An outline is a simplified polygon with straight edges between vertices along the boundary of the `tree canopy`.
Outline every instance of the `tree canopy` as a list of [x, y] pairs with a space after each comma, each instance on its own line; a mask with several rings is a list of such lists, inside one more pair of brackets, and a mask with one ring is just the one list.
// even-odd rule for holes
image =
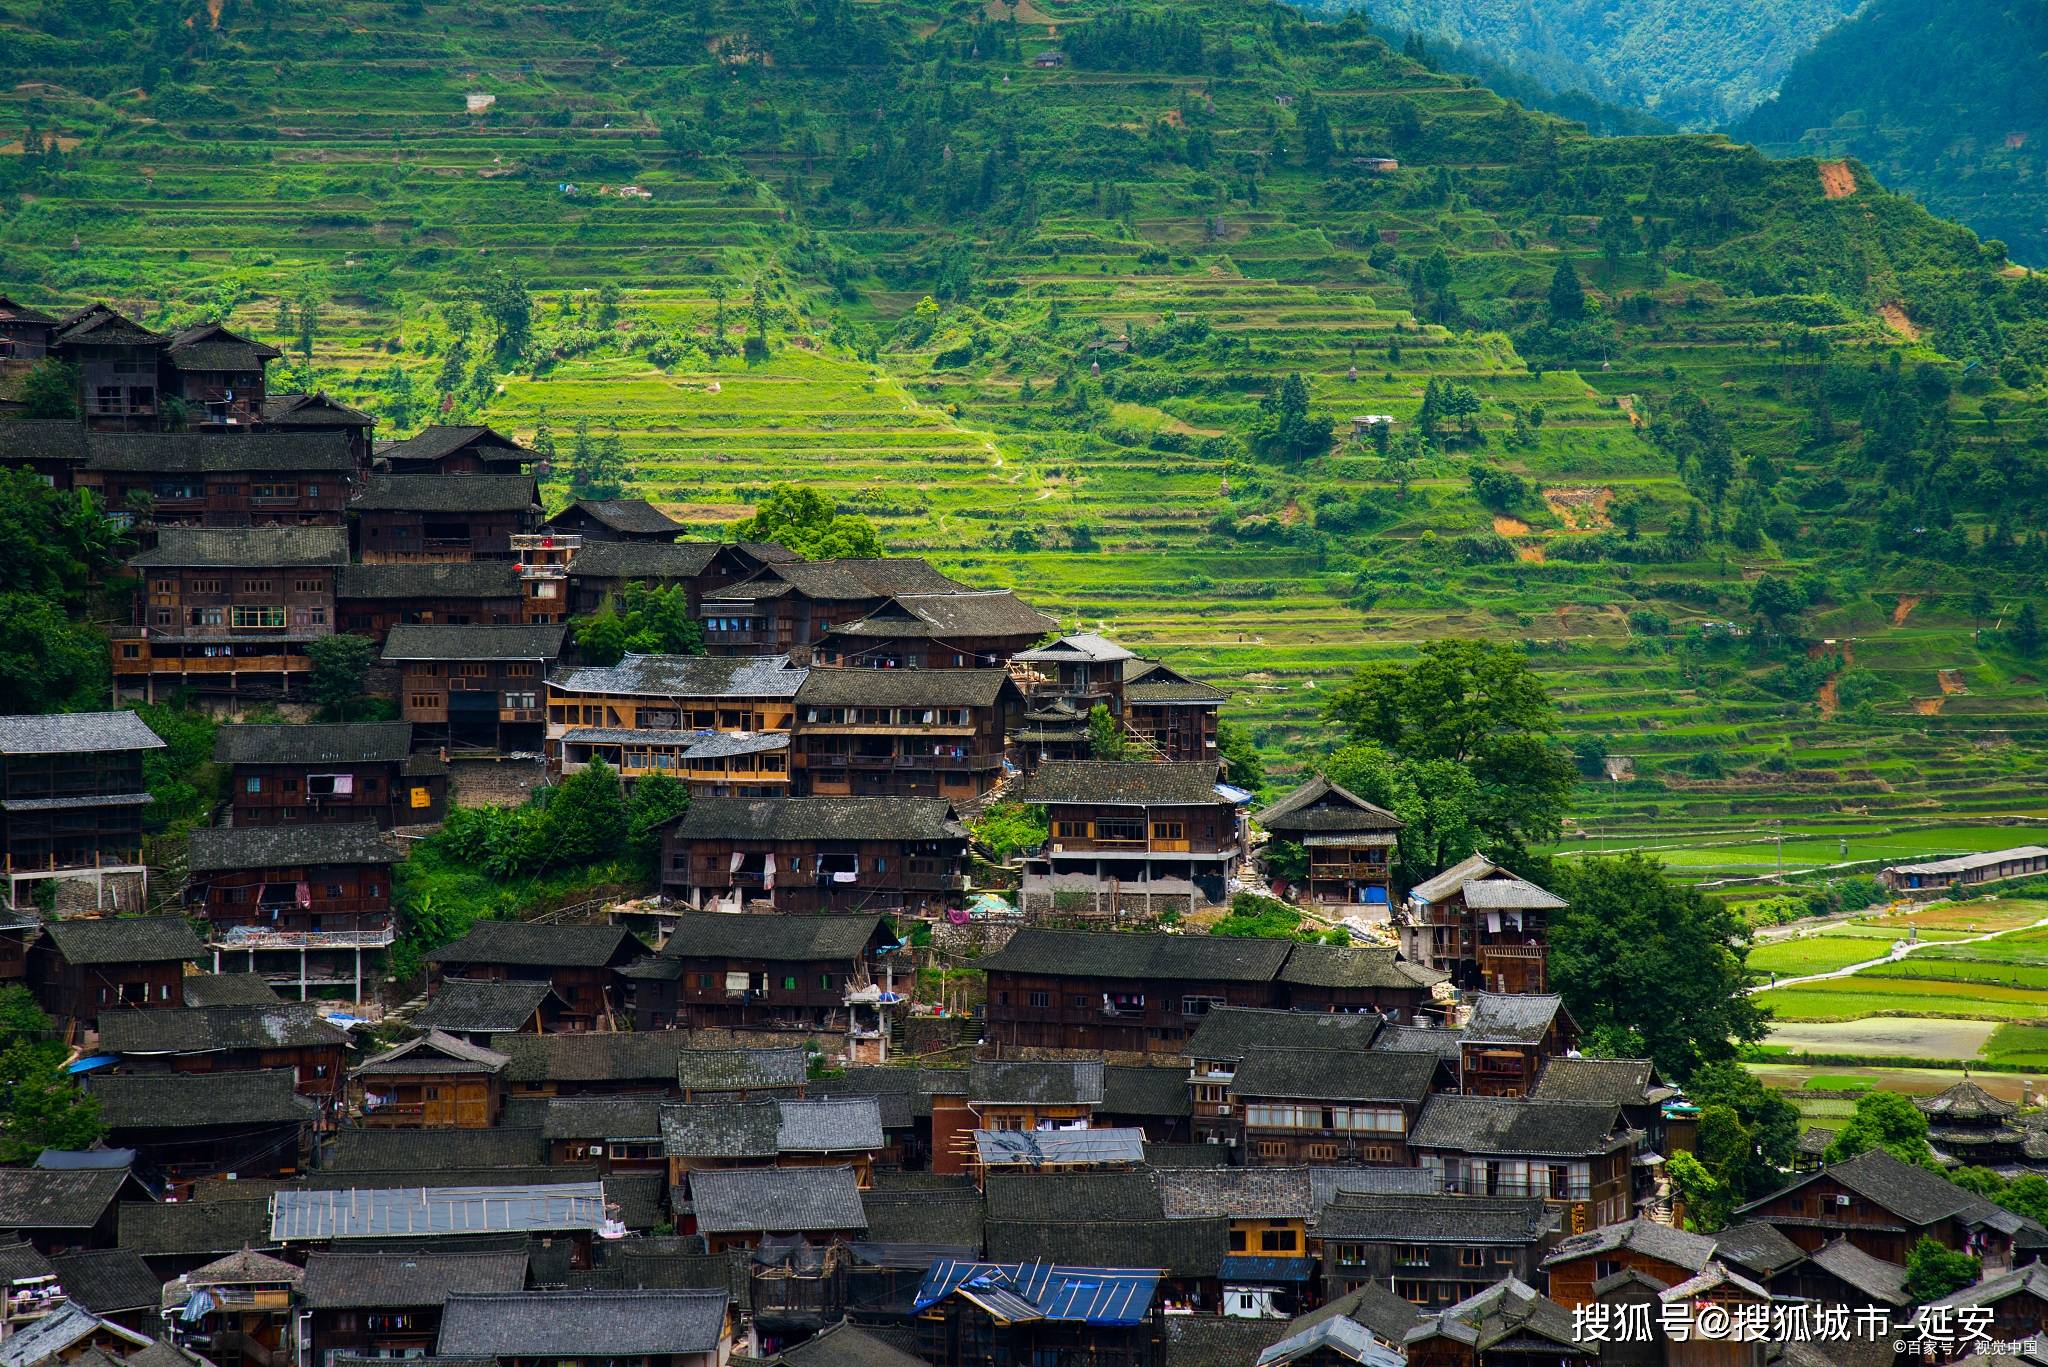
[[1747, 991], [1747, 926], [1730, 911], [1693, 888], [1666, 878], [1661, 863], [1638, 854], [1557, 864], [1551, 886], [1570, 906], [1551, 921], [1551, 975], [1576, 1021], [1589, 1032], [1605, 1028], [1631, 1032], [1666, 1076], [1685, 1079], [1703, 1066], [1733, 1058], [1738, 1045], [1761, 1039], [1769, 1018]]
[[[1576, 784], [1576, 767], [1556, 738], [1556, 711], [1522, 651], [1510, 645], [1462, 640], [1426, 642], [1411, 665], [1373, 664], [1360, 669], [1325, 705], [1325, 717], [1348, 728], [1355, 741], [1377, 746], [1401, 766], [1420, 793], [1455, 792], [1460, 819], [1446, 828], [1470, 824], [1474, 844], [1505, 863], [1524, 861], [1531, 845], [1556, 836]], [[1465, 836], [1451, 833], [1437, 841], [1443, 850], [1457, 846]]]
[[807, 558], [872, 557], [884, 554], [878, 533], [868, 519], [839, 512], [825, 495], [810, 487], [779, 482], [757, 506], [754, 515], [733, 525], [732, 532], [740, 540], [772, 542]]

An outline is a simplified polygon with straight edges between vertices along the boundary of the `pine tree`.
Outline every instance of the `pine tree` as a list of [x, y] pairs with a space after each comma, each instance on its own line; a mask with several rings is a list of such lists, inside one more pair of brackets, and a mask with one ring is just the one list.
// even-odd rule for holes
[[1553, 322], [1576, 321], [1584, 315], [1585, 299], [1583, 285], [1576, 270], [1568, 257], [1560, 260], [1549, 289], [1548, 302]]

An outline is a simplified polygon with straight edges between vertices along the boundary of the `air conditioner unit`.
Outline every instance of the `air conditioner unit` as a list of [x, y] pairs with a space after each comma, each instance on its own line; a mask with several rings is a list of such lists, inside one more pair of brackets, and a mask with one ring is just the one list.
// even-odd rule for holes
[[603, 1157], [605, 1148], [601, 1145], [591, 1145], [588, 1150], [589, 1155], [593, 1157]]
[[1851, 1198], [1846, 1194], [1837, 1194], [1834, 1199], [1836, 1206], [1841, 1207], [1848, 1207], [1851, 1203]]

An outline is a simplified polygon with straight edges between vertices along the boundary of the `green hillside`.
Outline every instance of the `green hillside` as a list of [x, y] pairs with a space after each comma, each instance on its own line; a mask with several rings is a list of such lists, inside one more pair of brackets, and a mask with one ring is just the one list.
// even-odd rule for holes
[[[283, 3], [169, 7], [0, 1], [0, 124], [27, 131], [28, 154], [0, 158], [0, 289], [35, 303], [109, 295], [160, 321], [225, 315], [292, 349], [291, 369], [410, 430], [435, 414], [483, 419], [573, 455], [578, 430], [619, 434], [641, 490], [707, 527], [741, 516], [774, 480], [808, 481], [873, 519], [890, 543], [1225, 682], [1284, 775], [1327, 740], [1318, 703], [1344, 670], [1444, 634], [1523, 640], [1555, 688], [1589, 774], [1607, 751], [1633, 762], [1586, 786], [1581, 820], [1605, 834], [1746, 830], [1782, 818], [1814, 830], [2048, 814], [2038, 781], [2048, 708], [2035, 614], [2048, 548], [2041, 522], [2048, 289], [1859, 171], [1779, 162], [1711, 137], [1599, 140], [1400, 57], [1357, 20], [1320, 27], [1272, 4], [912, 3]], [[1351, 416], [1394, 417], [1385, 451]], [[1385, 153], [1402, 169], [1377, 175], [1352, 158]]]
[[1771, 94], [1797, 59], [1857, 8], [1861, 0], [1710, 0], [1700, 3], [1660, 0], [1378, 0], [1362, 5], [1349, 0], [1312, 0], [1303, 7], [1312, 14], [1336, 14], [1363, 7], [1382, 33], [1417, 33], [1428, 43], [1449, 43], [1559, 92], [1584, 92], [1606, 103], [1646, 111], [1680, 128], [1714, 128], [1733, 123]]
[[1778, 94], [1738, 127], [1739, 136], [1789, 152], [1860, 158], [1891, 186], [1909, 191], [1936, 211], [2009, 243], [2015, 258], [2040, 267], [2048, 258], [2048, 0], [1961, 0], [1933, 7], [1915, 0], [1873, 0], [1853, 21], [1843, 24], [1791, 68]]

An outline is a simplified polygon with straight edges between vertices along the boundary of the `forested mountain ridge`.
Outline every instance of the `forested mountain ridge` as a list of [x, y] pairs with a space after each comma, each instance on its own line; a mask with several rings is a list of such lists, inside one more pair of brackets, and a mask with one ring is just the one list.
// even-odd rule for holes
[[1426, 42], [1450, 42], [1560, 93], [1581, 91], [1608, 104], [1643, 110], [1676, 127], [1724, 128], [1769, 96], [1795, 61], [1823, 35], [1857, 9], [1858, 0], [1554, 0], [1306, 0], [1309, 13], [1338, 14], [1362, 7], [1379, 30], [1397, 36], [1413, 31]]
[[2048, 263], [2048, 0], [1873, 0], [1861, 13], [1829, 34], [1790, 69], [1777, 93], [1734, 128], [1737, 136], [1780, 152], [1859, 158], [1889, 184], [1912, 193], [1940, 214], [1968, 222], [1985, 236], [2005, 240], [2017, 258], [2037, 267]]
[[1321, 26], [1273, 4], [847, 3], [313, 4], [133, 5], [0, 2], [0, 110], [31, 154], [0, 160], [0, 288], [39, 305], [107, 294], [157, 323], [225, 316], [292, 353], [282, 384], [317, 384], [378, 412], [386, 432], [472, 417], [575, 454], [584, 433], [618, 433], [641, 491], [709, 530], [743, 515], [773, 480], [799, 478], [877, 521], [887, 541], [1227, 683], [1274, 753], [1296, 763], [1324, 737], [1315, 714], [1334, 675], [1444, 634], [1522, 639], [1558, 693], [1587, 771], [1627, 755], [1588, 806], [1642, 826], [1829, 808], [2002, 812], [2037, 802], [2036, 751], [2001, 743], [2048, 734], [2048, 704], [2023, 623], [2048, 565], [2041, 376], [2048, 367], [2048, 288], [1867, 175], [1691, 136], [1600, 140], [1404, 58], [1357, 20]]

